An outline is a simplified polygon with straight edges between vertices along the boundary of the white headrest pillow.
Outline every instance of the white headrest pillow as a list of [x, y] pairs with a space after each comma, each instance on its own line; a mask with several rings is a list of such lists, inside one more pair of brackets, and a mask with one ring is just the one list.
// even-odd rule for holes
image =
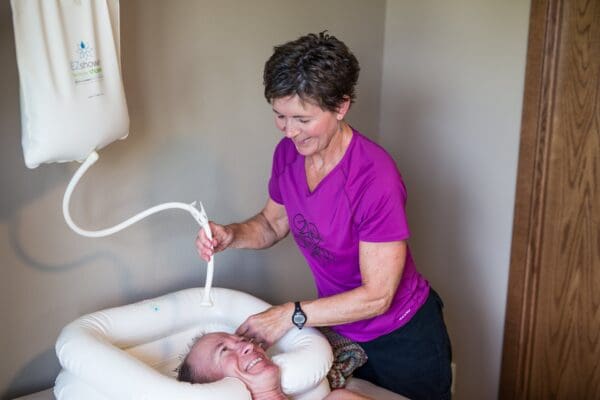
[[[56, 343], [56, 352], [63, 370], [57, 379], [54, 392], [58, 400], [79, 400], [83, 398], [96, 400], [117, 399], [155, 400], [250, 399], [249, 393], [239, 380], [231, 378], [209, 384], [189, 384], [176, 381], [174, 371], [187, 351], [192, 339], [202, 332], [224, 331], [231, 332], [250, 315], [265, 310], [269, 304], [246, 293], [222, 288], [212, 288], [213, 307], [200, 306], [204, 289], [194, 288], [129, 305], [96, 312], [77, 319], [63, 329]], [[283, 390], [290, 396], [305, 399], [321, 399], [329, 391], [325, 377], [332, 364], [331, 349], [326, 339], [314, 328], [292, 329], [268, 351], [272, 358], [281, 368]]]

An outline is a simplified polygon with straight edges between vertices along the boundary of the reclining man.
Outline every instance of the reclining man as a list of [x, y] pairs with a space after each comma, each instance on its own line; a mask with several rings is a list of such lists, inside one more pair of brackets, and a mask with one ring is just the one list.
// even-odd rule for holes
[[[250, 392], [253, 400], [287, 400], [288, 398], [281, 389], [279, 367], [272, 361], [261, 347], [243, 337], [222, 332], [215, 332], [204, 335], [197, 340], [179, 367], [177, 380], [193, 383], [207, 383], [216, 381], [226, 377], [234, 377], [240, 379]], [[335, 389], [324, 400], [344, 399], [349, 400], [373, 400], [346, 389]]]

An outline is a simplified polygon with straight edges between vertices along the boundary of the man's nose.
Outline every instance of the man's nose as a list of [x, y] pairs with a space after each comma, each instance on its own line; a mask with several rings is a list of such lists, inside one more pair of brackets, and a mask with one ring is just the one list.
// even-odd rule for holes
[[253, 349], [253, 345], [252, 343], [247, 341], [244, 341], [240, 343], [240, 350], [242, 354], [249, 354]]

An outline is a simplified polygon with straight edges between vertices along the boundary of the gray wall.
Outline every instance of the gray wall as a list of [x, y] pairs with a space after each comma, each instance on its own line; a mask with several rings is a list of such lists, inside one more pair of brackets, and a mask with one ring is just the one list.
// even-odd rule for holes
[[[350, 120], [369, 133], [378, 127], [385, 1], [313, 1], [303, 2], [214, 0], [206, 1], [121, 0], [122, 57], [132, 130], [128, 139], [113, 144], [100, 152], [100, 161], [87, 173], [74, 195], [71, 208], [76, 221], [86, 228], [103, 228], [158, 202], [202, 200], [211, 218], [226, 222], [250, 216], [264, 205], [273, 148], [282, 135], [273, 124], [272, 112], [262, 95], [262, 67], [273, 46], [306, 33], [327, 29], [344, 39], [362, 61], [361, 98], [351, 112]], [[197, 226], [187, 214], [176, 211], [146, 220], [117, 235], [102, 239], [85, 239], [70, 232], [63, 221], [60, 208], [62, 196], [77, 163], [45, 165], [30, 171], [23, 164], [20, 140], [18, 83], [9, 2], [1, 1], [0, 8], [2, 93], [0, 97], [0, 255], [1, 259], [0, 300], [1, 340], [0, 395], [3, 399], [51, 385], [59, 369], [52, 347], [62, 326], [82, 314], [110, 306], [118, 305], [204, 283], [205, 264], [199, 261], [193, 244]], [[240, 289], [273, 302], [315, 296], [312, 279], [291, 239], [267, 252], [230, 251], [216, 259], [215, 285]]]
[[[262, 97], [261, 70], [274, 45], [311, 31], [329, 30], [352, 47], [362, 65], [358, 100], [348, 118], [353, 125], [384, 144], [396, 159], [408, 185], [413, 248], [418, 265], [444, 297], [458, 368], [458, 399], [492, 398], [496, 394], [505, 300], [528, 10], [526, 2], [456, 1], [452, 3], [348, 0], [290, 2], [217, 0], [203, 1], [122, 0], [122, 61], [131, 122], [131, 136], [100, 151], [100, 159], [80, 184], [72, 199], [72, 215], [84, 228], [103, 228], [158, 202], [203, 200], [210, 217], [224, 223], [249, 216], [264, 205], [272, 151], [281, 134], [274, 128], [270, 108]], [[59, 208], [67, 182], [77, 167], [75, 163], [45, 165], [30, 171], [24, 165], [21, 152], [17, 72], [9, 4], [0, 1], [0, 69], [3, 90], [0, 96], [0, 303], [1, 337], [0, 397], [4, 399], [50, 386], [59, 368], [52, 347], [61, 327], [81, 314], [204, 283], [204, 264], [197, 259], [193, 242], [197, 228], [189, 216], [179, 212], [155, 216], [117, 235], [102, 239], [84, 239], [67, 230]], [[272, 249], [260, 252], [229, 251], [216, 259], [215, 285], [243, 290], [273, 302], [314, 296], [312, 279], [290, 238]]]
[[413, 235], [411, 242], [419, 268], [444, 298], [446, 319], [453, 343], [454, 360], [457, 365], [455, 388], [457, 399], [491, 399], [497, 396], [507, 284], [525, 61], [529, 8], [529, 1], [457, 0], [449, 2], [422, 0], [417, 2], [391, 1], [387, 2], [382, 96], [380, 141], [395, 157], [408, 186], [408, 213]]

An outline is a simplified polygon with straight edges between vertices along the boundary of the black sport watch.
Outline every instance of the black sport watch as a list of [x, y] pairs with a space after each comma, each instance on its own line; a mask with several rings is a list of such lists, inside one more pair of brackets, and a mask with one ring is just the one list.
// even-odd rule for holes
[[306, 315], [303, 311], [298, 300], [295, 303], [295, 310], [292, 316], [292, 321], [295, 326], [299, 329], [302, 329], [305, 324], [307, 320], [307, 316]]

